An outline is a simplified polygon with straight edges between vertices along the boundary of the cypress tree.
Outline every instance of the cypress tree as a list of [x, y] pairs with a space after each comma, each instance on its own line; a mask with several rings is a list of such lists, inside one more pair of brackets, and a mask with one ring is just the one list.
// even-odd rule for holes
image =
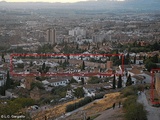
[[127, 79], [126, 86], [128, 86], [132, 85], [132, 81], [130, 73]]
[[134, 57], [134, 64], [136, 64], [136, 54]]
[[42, 71], [44, 71], [46, 67], [45, 63], [43, 63], [42, 67]]
[[81, 70], [85, 70], [85, 65], [84, 60], [81, 67]]
[[7, 75], [6, 84], [6, 89], [9, 89], [11, 86], [11, 81], [9, 73], [9, 71], [7, 71]]
[[122, 88], [122, 79], [121, 75], [119, 75], [118, 86], [118, 88]]
[[112, 88], [115, 89], [116, 87], [116, 83], [115, 74], [113, 78], [113, 83]]
[[4, 85], [0, 87], [0, 94], [3, 96], [5, 96], [6, 85]]

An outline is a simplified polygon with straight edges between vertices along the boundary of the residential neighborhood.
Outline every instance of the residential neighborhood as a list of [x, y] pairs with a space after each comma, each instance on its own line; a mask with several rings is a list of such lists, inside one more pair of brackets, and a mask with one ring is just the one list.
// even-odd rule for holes
[[[51, 3], [32, 3], [38, 7], [30, 8], [32, 4], [28, 3], [13, 3], [1, 1], [0, 6], [0, 37], [1, 44], [0, 45], [0, 119], [14, 119], [39, 120], [107, 120], [134, 120], [151, 120], [152, 114], [150, 113], [155, 113], [155, 120], [159, 120], [160, 94], [160, 16], [158, 8], [152, 11], [144, 9], [119, 9], [113, 10], [114, 7], [107, 11], [106, 9], [94, 10], [89, 8], [81, 9], [82, 8], [67, 7], [67, 3], [62, 4], [58, 3], [56, 7]], [[113, 4], [126, 2], [127, 5], [130, 1], [115, 1], [108, 1], [107, 4]], [[83, 4], [91, 3], [106, 3], [106, 1], [97, 0], [99, 1], [87, 1]], [[68, 2], [68, 6], [77, 4]], [[16, 4], [17, 8], [14, 8], [14, 4]], [[65, 6], [62, 10], [61, 6]], [[113, 118], [108, 117], [113, 115]], [[115, 115], [116, 111], [118, 116]]]

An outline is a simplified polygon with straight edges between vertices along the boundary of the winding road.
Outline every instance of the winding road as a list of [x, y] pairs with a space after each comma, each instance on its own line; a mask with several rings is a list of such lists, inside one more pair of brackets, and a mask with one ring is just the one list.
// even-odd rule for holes
[[149, 105], [145, 94], [146, 93], [142, 92], [141, 95], [138, 96], [138, 101], [137, 99], [138, 102], [143, 104], [148, 113], [147, 116], [148, 120], [160, 120], [160, 108], [153, 107]]

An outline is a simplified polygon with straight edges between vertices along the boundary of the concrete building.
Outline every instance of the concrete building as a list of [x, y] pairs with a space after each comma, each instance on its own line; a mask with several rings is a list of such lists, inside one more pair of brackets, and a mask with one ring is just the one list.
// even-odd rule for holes
[[81, 27], [77, 27], [72, 30], [69, 30], [69, 35], [74, 36], [81, 36], [86, 37], [86, 30], [79, 28]]
[[113, 61], [107, 61], [107, 69], [112, 69], [113, 65]]
[[59, 86], [67, 86], [67, 85], [71, 79], [71, 77], [54, 77], [51, 79], [47, 80], [48, 84], [52, 86], [56, 86], [54, 87]]
[[46, 32], [46, 42], [50, 44], [55, 44], [56, 42], [56, 30], [54, 29], [49, 28]]

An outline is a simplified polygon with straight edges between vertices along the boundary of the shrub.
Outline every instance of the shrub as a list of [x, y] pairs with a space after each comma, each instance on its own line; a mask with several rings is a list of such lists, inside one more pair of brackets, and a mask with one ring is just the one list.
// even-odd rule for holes
[[97, 77], [91, 77], [89, 81], [87, 82], [90, 84], [96, 84], [101, 82], [101, 80]]
[[142, 104], [138, 103], [137, 102], [137, 96], [135, 95], [131, 95], [129, 96], [128, 96], [126, 100], [123, 102], [123, 106], [126, 112], [125, 115], [126, 120], [147, 120], [147, 113]]
[[77, 102], [73, 104], [67, 105], [66, 110], [66, 112], [70, 112], [74, 110], [87, 104], [93, 101], [93, 100], [103, 98], [103, 96], [106, 94], [100, 93], [102, 94], [97, 94], [93, 97], [86, 97], [78, 102]]
[[76, 109], [75, 106], [75, 104], [69, 104], [71, 105], [67, 105], [66, 110], [66, 112], [68, 112], [72, 111]]
[[126, 119], [129, 120], [147, 120], [147, 113], [145, 109], [144, 111], [144, 108], [142, 104], [138, 103], [131, 103], [127, 109], [125, 116]]
[[102, 97], [106, 94], [102, 93], [99, 93], [101, 94], [97, 94], [92, 98], [95, 99], [99, 99], [104, 98]]
[[122, 90], [123, 97], [126, 97], [132, 95], [136, 95], [137, 91], [137, 88], [133, 86], [128, 86], [130, 87], [126, 87], [126, 88]]
[[137, 97], [134, 95], [130, 95], [132, 96], [128, 96], [128, 97], [123, 103], [123, 107], [126, 109], [130, 107], [130, 104], [135, 103], [136, 103]]
[[93, 99], [90, 97], [85, 97], [84, 99], [80, 100], [80, 101], [73, 104], [67, 105], [66, 110], [66, 112], [70, 112], [74, 110], [87, 104], [88, 103], [92, 102]]

